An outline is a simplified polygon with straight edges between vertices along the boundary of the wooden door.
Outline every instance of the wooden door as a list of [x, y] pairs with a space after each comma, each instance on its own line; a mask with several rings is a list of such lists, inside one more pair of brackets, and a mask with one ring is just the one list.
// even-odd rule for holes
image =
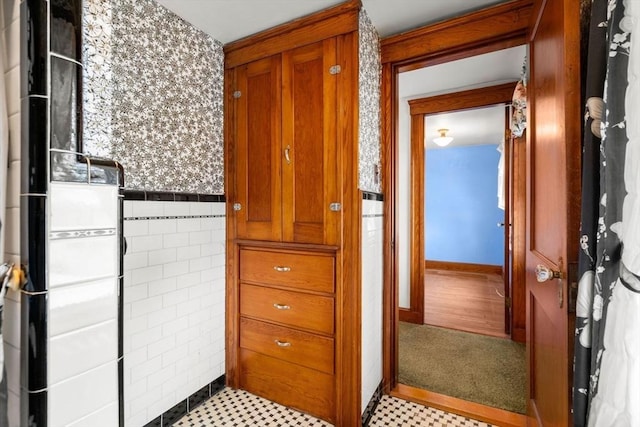
[[[529, 83], [530, 121], [527, 151], [527, 221], [526, 263], [528, 392], [529, 396], [528, 413], [531, 425], [550, 426], [570, 426], [570, 375], [572, 363], [571, 344], [573, 340], [572, 324], [568, 310], [567, 265], [577, 260], [580, 198], [580, 140], [581, 136], [579, 47], [579, 2], [572, 0], [538, 1], [534, 9], [536, 13], [530, 39], [530, 78]], [[546, 268], [560, 274], [557, 279], [550, 275], [546, 281], [542, 273], [536, 277], [536, 268]]]
[[281, 148], [284, 154], [283, 163], [283, 240], [293, 242], [323, 244], [337, 244], [337, 228], [340, 212], [330, 210], [330, 204], [340, 202], [337, 183], [336, 104], [338, 70], [330, 68], [336, 65], [336, 39], [332, 38], [283, 53], [283, 106], [282, 117], [283, 135]]
[[275, 56], [240, 66], [236, 70], [236, 82], [234, 96], [236, 104], [236, 154], [237, 175], [236, 189], [237, 199], [233, 201], [240, 204], [240, 209], [237, 213], [237, 237], [243, 239], [270, 240], [282, 240], [281, 195], [281, 153], [280, 149], [281, 131], [280, 115], [281, 111], [281, 63], [280, 54]]

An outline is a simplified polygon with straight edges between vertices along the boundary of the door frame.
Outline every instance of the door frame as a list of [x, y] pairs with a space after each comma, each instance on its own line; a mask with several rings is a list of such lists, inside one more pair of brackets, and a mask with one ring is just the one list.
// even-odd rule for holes
[[[424, 324], [425, 226], [424, 222], [425, 214], [424, 200], [425, 190], [424, 137], [426, 131], [425, 120], [426, 115], [457, 111], [468, 110], [502, 104], [510, 104], [517, 82], [513, 81], [507, 83], [440, 95], [409, 100], [410, 121], [411, 159], [411, 223], [410, 272], [410, 309], [399, 308], [399, 320], [419, 324]], [[508, 206], [505, 206], [505, 222], [509, 216]], [[511, 140], [505, 139], [505, 147], [509, 146]], [[508, 288], [505, 274], [505, 290]], [[505, 230], [505, 242], [507, 237]]]
[[477, 410], [441, 396], [426, 398], [397, 391], [397, 345], [399, 312], [398, 307], [398, 271], [397, 266], [398, 248], [395, 242], [399, 231], [396, 219], [397, 191], [397, 128], [398, 74], [402, 72], [526, 44], [533, 13], [532, 0], [517, 0], [485, 9], [384, 39], [381, 43], [382, 60], [381, 121], [384, 172], [383, 189], [386, 199], [384, 217], [384, 275], [383, 298], [383, 384], [384, 392], [429, 404], [433, 407], [473, 416], [477, 419], [490, 422], [505, 422], [510, 413], [498, 410], [492, 411]]

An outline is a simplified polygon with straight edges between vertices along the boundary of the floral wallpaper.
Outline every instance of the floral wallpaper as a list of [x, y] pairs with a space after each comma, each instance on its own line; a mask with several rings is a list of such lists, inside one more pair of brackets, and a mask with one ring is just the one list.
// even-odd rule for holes
[[381, 162], [381, 132], [380, 128], [381, 112], [380, 106], [381, 88], [381, 59], [379, 35], [365, 11], [361, 9], [359, 19], [359, 125], [359, 189], [377, 193], [382, 193]]
[[126, 188], [160, 191], [175, 191], [220, 194], [224, 192], [223, 173], [223, 57], [222, 45], [152, 0], [85, 0], [85, 132], [85, 149], [92, 154], [112, 158], [124, 164]]

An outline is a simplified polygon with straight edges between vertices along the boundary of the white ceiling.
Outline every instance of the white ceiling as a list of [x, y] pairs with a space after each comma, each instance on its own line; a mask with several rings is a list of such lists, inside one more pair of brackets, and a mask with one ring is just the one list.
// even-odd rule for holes
[[503, 104], [484, 108], [429, 115], [425, 117], [425, 147], [427, 150], [432, 149], [443, 149], [433, 142], [434, 138], [439, 136], [438, 129], [449, 129], [447, 135], [454, 138], [452, 142], [444, 148], [474, 145], [498, 144], [503, 141], [505, 117], [505, 106]]
[[[206, 33], [223, 43], [227, 43], [289, 21], [344, 2], [344, 0], [156, 0], [161, 4]], [[363, 5], [380, 35], [384, 37], [435, 22], [504, 2], [504, 0], [362, 0]]]

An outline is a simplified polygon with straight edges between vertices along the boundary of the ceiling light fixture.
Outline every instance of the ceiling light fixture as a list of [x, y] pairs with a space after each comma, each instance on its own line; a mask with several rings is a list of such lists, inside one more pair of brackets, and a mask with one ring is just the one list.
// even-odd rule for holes
[[442, 128], [444, 129], [438, 129], [440, 136], [434, 139], [433, 142], [439, 146], [442, 147], [446, 146], [450, 143], [451, 143], [453, 139], [454, 138], [446, 135], [449, 130], [450, 129], [446, 129]]

